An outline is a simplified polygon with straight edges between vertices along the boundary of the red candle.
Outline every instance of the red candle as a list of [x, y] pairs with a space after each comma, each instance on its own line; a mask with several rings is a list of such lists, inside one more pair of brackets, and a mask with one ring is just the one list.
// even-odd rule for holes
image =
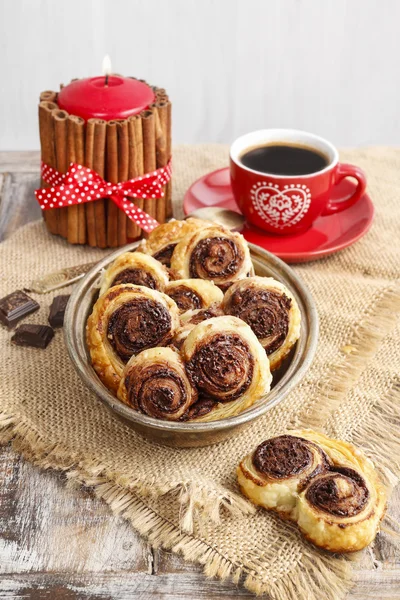
[[79, 116], [86, 120], [90, 118], [97, 118], [106, 120], [123, 119], [139, 113], [153, 103], [155, 98], [153, 91], [147, 84], [134, 79], [113, 75], [82, 79], [74, 81], [62, 88], [58, 95], [57, 102], [60, 108], [71, 114]]

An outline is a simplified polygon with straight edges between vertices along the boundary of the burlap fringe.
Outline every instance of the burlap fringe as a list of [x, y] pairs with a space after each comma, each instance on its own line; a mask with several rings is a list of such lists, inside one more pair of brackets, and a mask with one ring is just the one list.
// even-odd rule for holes
[[[175, 494], [179, 511], [179, 520], [181, 529], [192, 534], [196, 522], [210, 521], [219, 524], [222, 512], [226, 511], [236, 518], [255, 513], [255, 507], [242, 496], [223, 487], [209, 482], [205, 479], [200, 478], [195, 482], [182, 482], [176, 484], [159, 480], [151, 482], [144, 482], [140, 479], [134, 479], [113, 471], [109, 471], [95, 459], [89, 458], [76, 464], [66, 449], [60, 444], [52, 444], [44, 441], [31, 425], [20, 421], [18, 423], [9, 415], [0, 412], [0, 444], [5, 444], [11, 441], [14, 449], [31, 461], [45, 469], [56, 468], [68, 472], [68, 478], [73, 481], [91, 486], [97, 485], [98, 481], [108, 482], [143, 498], [149, 497], [158, 498], [166, 494]], [[80, 479], [84, 472], [84, 480]]]
[[182, 555], [186, 561], [198, 563], [203, 566], [204, 574], [211, 578], [215, 577], [243, 585], [250, 591], [258, 595], [269, 594], [270, 600], [309, 600], [313, 598], [321, 598], [323, 593], [324, 600], [340, 600], [351, 587], [351, 572], [349, 563], [343, 559], [321, 553], [316, 561], [315, 550], [306, 543], [300, 562], [293, 569], [273, 581], [268, 581], [268, 574], [263, 575], [241, 564], [235, 563], [200, 539], [195, 538], [174, 524], [169, 522], [146, 505], [144, 501], [132, 492], [109, 480], [101, 474], [103, 469], [98, 465], [96, 474], [92, 464], [88, 471], [83, 464], [76, 465], [71, 461], [69, 465], [67, 456], [58, 445], [45, 445], [32, 430], [29, 426], [15, 423], [14, 418], [0, 413], [0, 443], [12, 442], [14, 449], [31, 462], [44, 469], [52, 468], [64, 472], [71, 483], [91, 488], [95, 496], [106, 501], [112, 512], [128, 520], [137, 532], [148, 540], [153, 548], [162, 548]]
[[371, 309], [367, 311], [360, 323], [354, 329], [349, 340], [341, 349], [342, 354], [336, 362], [330, 366], [304, 410], [296, 417], [290, 428], [306, 427], [321, 428], [326, 424], [327, 418], [332, 412], [336, 410], [345, 399], [348, 393], [353, 389], [369, 362], [376, 353], [381, 342], [394, 328], [396, 324], [396, 317], [400, 310], [400, 286], [396, 285], [384, 290], [375, 301]]

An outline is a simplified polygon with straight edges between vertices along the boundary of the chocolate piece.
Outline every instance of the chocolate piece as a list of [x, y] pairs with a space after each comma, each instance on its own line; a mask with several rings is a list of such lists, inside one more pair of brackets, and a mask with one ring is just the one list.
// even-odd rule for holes
[[40, 306], [38, 303], [21, 290], [18, 290], [10, 294], [0, 300], [0, 321], [9, 328], [12, 328], [20, 320], [26, 316], [38, 310]]
[[55, 297], [51, 305], [48, 320], [52, 327], [62, 327], [64, 320], [64, 316], [67, 304], [70, 297], [69, 295], [61, 295]]
[[18, 327], [11, 339], [13, 343], [19, 346], [25, 346], [45, 349], [46, 348], [54, 336], [54, 332], [52, 328], [46, 325], [26, 324]]

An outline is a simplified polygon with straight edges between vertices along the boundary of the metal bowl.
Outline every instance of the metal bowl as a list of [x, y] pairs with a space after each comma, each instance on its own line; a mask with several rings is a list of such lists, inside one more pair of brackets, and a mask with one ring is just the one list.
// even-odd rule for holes
[[150, 439], [166, 445], [180, 447], [198, 447], [217, 443], [230, 437], [275, 406], [298, 384], [310, 366], [317, 346], [318, 330], [318, 318], [315, 305], [309, 292], [299, 277], [282, 261], [273, 255], [253, 244], [249, 244], [250, 251], [256, 274], [263, 276], [271, 276], [285, 284], [292, 292], [298, 302], [302, 316], [301, 335], [294, 349], [274, 377], [271, 391], [252, 406], [237, 416], [206, 423], [184, 422], [173, 422], [156, 419], [140, 413], [122, 403], [102, 384], [91, 365], [85, 337], [86, 322], [98, 294], [96, 284], [101, 270], [106, 268], [121, 253], [138, 248], [138, 241], [107, 256], [88, 272], [75, 288], [68, 303], [64, 321], [64, 333], [66, 344], [70, 357], [82, 380], [116, 416], [133, 429]]

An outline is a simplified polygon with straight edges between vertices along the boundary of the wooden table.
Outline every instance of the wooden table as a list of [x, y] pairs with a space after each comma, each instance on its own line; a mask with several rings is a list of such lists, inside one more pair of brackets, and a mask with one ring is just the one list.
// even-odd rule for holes
[[[57, 473], [41, 471], [15, 454], [9, 447], [0, 450], [0, 475], [2, 483], [0, 490], [0, 598], [32, 600], [99, 600], [166, 599], [215, 600], [236, 597], [246, 599], [255, 598], [251, 593], [230, 584], [204, 578], [199, 566], [186, 564], [178, 556], [162, 551], [153, 551], [147, 543], [138, 536], [127, 522], [111, 514], [105, 503], [95, 499], [85, 490], [67, 488], [64, 476]], [[19, 227], [30, 221], [40, 218], [40, 210], [33, 197], [33, 190], [39, 186], [39, 156], [37, 152], [0, 153], [0, 239], [5, 239]], [[373, 548], [364, 552], [361, 562], [356, 565], [356, 584], [349, 596], [349, 600], [365, 600], [369, 598], [400, 600], [400, 552], [398, 540], [382, 532]], [[399, 487], [391, 502], [391, 514], [400, 521], [400, 492]]]

